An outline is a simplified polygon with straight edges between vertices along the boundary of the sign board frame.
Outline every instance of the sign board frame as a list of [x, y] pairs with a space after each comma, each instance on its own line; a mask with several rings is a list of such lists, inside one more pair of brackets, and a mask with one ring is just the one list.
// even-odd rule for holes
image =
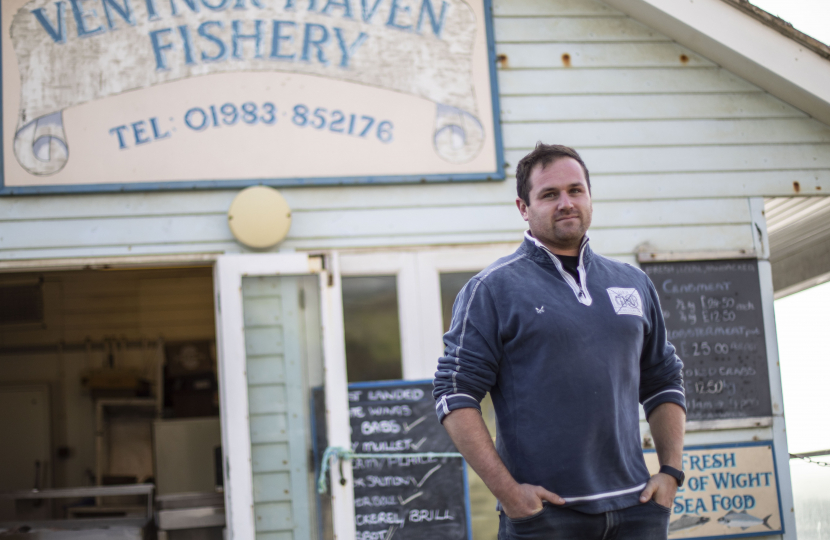
[[721, 422], [730, 425], [760, 425], [773, 416], [773, 398], [769, 373], [770, 363], [765, 324], [765, 311], [760, 261], [753, 258], [673, 260], [640, 263], [640, 268], [649, 276], [657, 291], [666, 321], [668, 339], [676, 347], [678, 356], [684, 361], [684, 373], [690, 422], [700, 422], [711, 428]]
[[[88, 183], [69, 183], [53, 184], [42, 182], [31, 185], [12, 184], [7, 177], [7, 166], [15, 161], [15, 154], [9, 152], [9, 130], [4, 127], [12, 111], [0, 109], [0, 196], [21, 195], [127, 192], [178, 191], [212, 189], [240, 189], [253, 185], [266, 185], [276, 187], [298, 187], [311, 186], [409, 184], [457, 182], [503, 181], [506, 177], [500, 117], [500, 99], [497, 76], [497, 66], [493, 25], [492, 0], [480, 0], [483, 11], [484, 42], [486, 51], [490, 98], [490, 109], [485, 116], [492, 115], [491, 122], [484, 121], [485, 133], [492, 132], [492, 140], [485, 139], [484, 146], [492, 155], [495, 167], [466, 172], [449, 172], [453, 169], [448, 166], [446, 172], [417, 173], [404, 170], [380, 173], [345, 175], [308, 175], [298, 174], [284, 177], [250, 176], [235, 177], [231, 175], [206, 180], [201, 176], [192, 179], [178, 180], [160, 180]], [[151, 135], [157, 131], [164, 136], [165, 129], [154, 124], [152, 131], [147, 123], [143, 128]], [[8, 91], [7, 85], [0, 83], [0, 104], [5, 103], [4, 97]], [[45, 17], [55, 17], [54, 8], [50, 5]], [[0, 29], [10, 22], [0, 16]], [[112, 15], [106, 10], [108, 19], [119, 20], [117, 15]], [[0, 56], [0, 73], [5, 73], [3, 60]], [[67, 7], [65, 15], [71, 20], [73, 13]], [[319, 84], [327, 85], [330, 79], [324, 77]], [[120, 176], [117, 170], [108, 175], [114, 177]], [[9, 54], [3, 51], [0, 46], [0, 54]], [[425, 29], [431, 21], [426, 20]], [[288, 0], [288, 4], [293, 4], [293, 0]], [[53, 34], [57, 27], [50, 30]], [[438, 104], [439, 109], [445, 106]], [[99, 14], [103, 20], [103, 12]]]
[[[313, 390], [311, 407], [312, 411], [312, 420], [311, 424], [315, 470], [316, 475], [320, 475], [320, 461], [326, 445], [326, 424], [325, 416], [320, 409], [324, 400], [325, 391], [322, 387], [318, 387]], [[348, 384], [348, 391], [368, 389], [378, 389], [422, 385], [432, 385], [432, 379], [425, 379], [421, 380], [397, 380], [356, 382]], [[463, 500], [466, 530], [466, 540], [473, 540], [471, 506], [469, 486], [468, 465], [464, 458], [458, 457], [461, 461], [461, 465], [463, 488]], [[317, 499], [318, 509], [318, 515], [322, 515], [328, 509], [319, 494]], [[322, 516], [319, 524], [320, 531], [324, 536]], [[428, 414], [434, 414], [434, 408], [430, 402]], [[357, 448], [355, 453], [361, 453], [361, 449]], [[405, 456], [408, 452], [402, 452], [401, 456]], [[431, 401], [431, 393], [427, 398]]]
[[[778, 468], [775, 445], [773, 440], [715, 444], [693, 445], [684, 447], [684, 452], [698, 450], [716, 450], [768, 446], [771, 452], [771, 459], [775, 481], [776, 496], [777, 504], [781, 526], [779, 530], [767, 530], [749, 533], [741, 533], [713, 536], [706, 536], [684, 537], [681, 540], [701, 540], [747, 538], [751, 537], [780, 535], [784, 538], [787, 531], [785, 515], [783, 508], [781, 489], [781, 478]], [[656, 449], [644, 449], [644, 454], [656, 454]], [[687, 482], [690, 475], [687, 470]], [[672, 519], [674, 514], [672, 511]]]

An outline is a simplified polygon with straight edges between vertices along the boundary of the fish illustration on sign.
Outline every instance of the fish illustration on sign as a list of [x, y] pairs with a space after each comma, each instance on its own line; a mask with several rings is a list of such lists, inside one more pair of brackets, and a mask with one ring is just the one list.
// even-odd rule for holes
[[706, 517], [690, 515], [687, 514], [674, 521], [669, 526], [669, 534], [670, 534], [689, 529], [702, 525], [710, 521], [710, 518]]
[[739, 513], [731, 511], [717, 520], [718, 522], [723, 524], [728, 527], [740, 527], [742, 530], [759, 525], [763, 525], [769, 529], [773, 528], [769, 526], [768, 521], [772, 515], [769, 515], [762, 519], [751, 515], [744, 511]]

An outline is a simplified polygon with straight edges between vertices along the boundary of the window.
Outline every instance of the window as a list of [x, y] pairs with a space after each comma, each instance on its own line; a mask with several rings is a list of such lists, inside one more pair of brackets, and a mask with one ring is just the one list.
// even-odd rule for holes
[[448, 331], [451, 323], [453, 304], [458, 294], [464, 286], [478, 272], [453, 272], [449, 273], [440, 273], [440, 280], [441, 302], [443, 325], [444, 332]]
[[402, 361], [400, 328], [398, 312], [397, 276], [387, 276], [354, 276], [342, 278], [343, 305], [347, 374], [349, 382], [402, 379]]

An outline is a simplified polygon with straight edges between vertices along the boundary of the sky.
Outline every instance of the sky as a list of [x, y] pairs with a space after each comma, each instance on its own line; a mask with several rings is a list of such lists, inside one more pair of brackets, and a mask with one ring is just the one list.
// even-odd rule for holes
[[830, 0], [749, 0], [756, 6], [791, 23], [797, 29], [826, 44], [830, 44]]
[[[830, 376], [830, 334], [827, 330], [830, 319], [830, 282], [794, 294], [775, 301], [775, 311], [786, 419], [790, 452], [805, 452], [830, 449], [830, 394], [827, 387]], [[825, 429], [816, 429], [821, 425]]]
[[[781, 372], [788, 447], [790, 453], [830, 450], [830, 394], [826, 385], [830, 379], [830, 334], [827, 330], [830, 319], [830, 281], [776, 301], [774, 306], [779, 350], [779, 360]], [[789, 460], [796, 505], [797, 515], [812, 511], [802, 505], [819, 500], [830, 501], [827, 487], [830, 483], [830, 468], [795, 460]], [[826, 528], [830, 528], [830, 515], [824, 510], [810, 517], [812, 521], [820, 520]], [[830, 462], [830, 455], [812, 459]], [[812, 524], [799, 523], [799, 529], [808, 527]]]

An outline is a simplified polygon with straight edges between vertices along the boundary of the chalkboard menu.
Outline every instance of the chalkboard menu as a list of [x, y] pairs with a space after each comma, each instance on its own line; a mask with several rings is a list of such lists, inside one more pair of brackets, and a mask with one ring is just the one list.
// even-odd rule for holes
[[688, 421], [772, 416], [765, 338], [757, 260], [721, 260], [684, 262], [644, 263], [642, 267], [657, 288], [670, 340], [684, 364], [684, 374]]
[[[381, 381], [349, 385], [350, 426], [353, 451], [357, 454], [395, 454], [395, 457], [357, 458], [352, 459], [355, 504], [356, 540], [469, 540], [471, 536], [466, 470], [461, 457], [417, 457], [412, 454], [458, 452], [437, 419], [431, 381]], [[321, 388], [314, 391], [316, 426], [316, 448], [325, 448], [323, 400]]]

